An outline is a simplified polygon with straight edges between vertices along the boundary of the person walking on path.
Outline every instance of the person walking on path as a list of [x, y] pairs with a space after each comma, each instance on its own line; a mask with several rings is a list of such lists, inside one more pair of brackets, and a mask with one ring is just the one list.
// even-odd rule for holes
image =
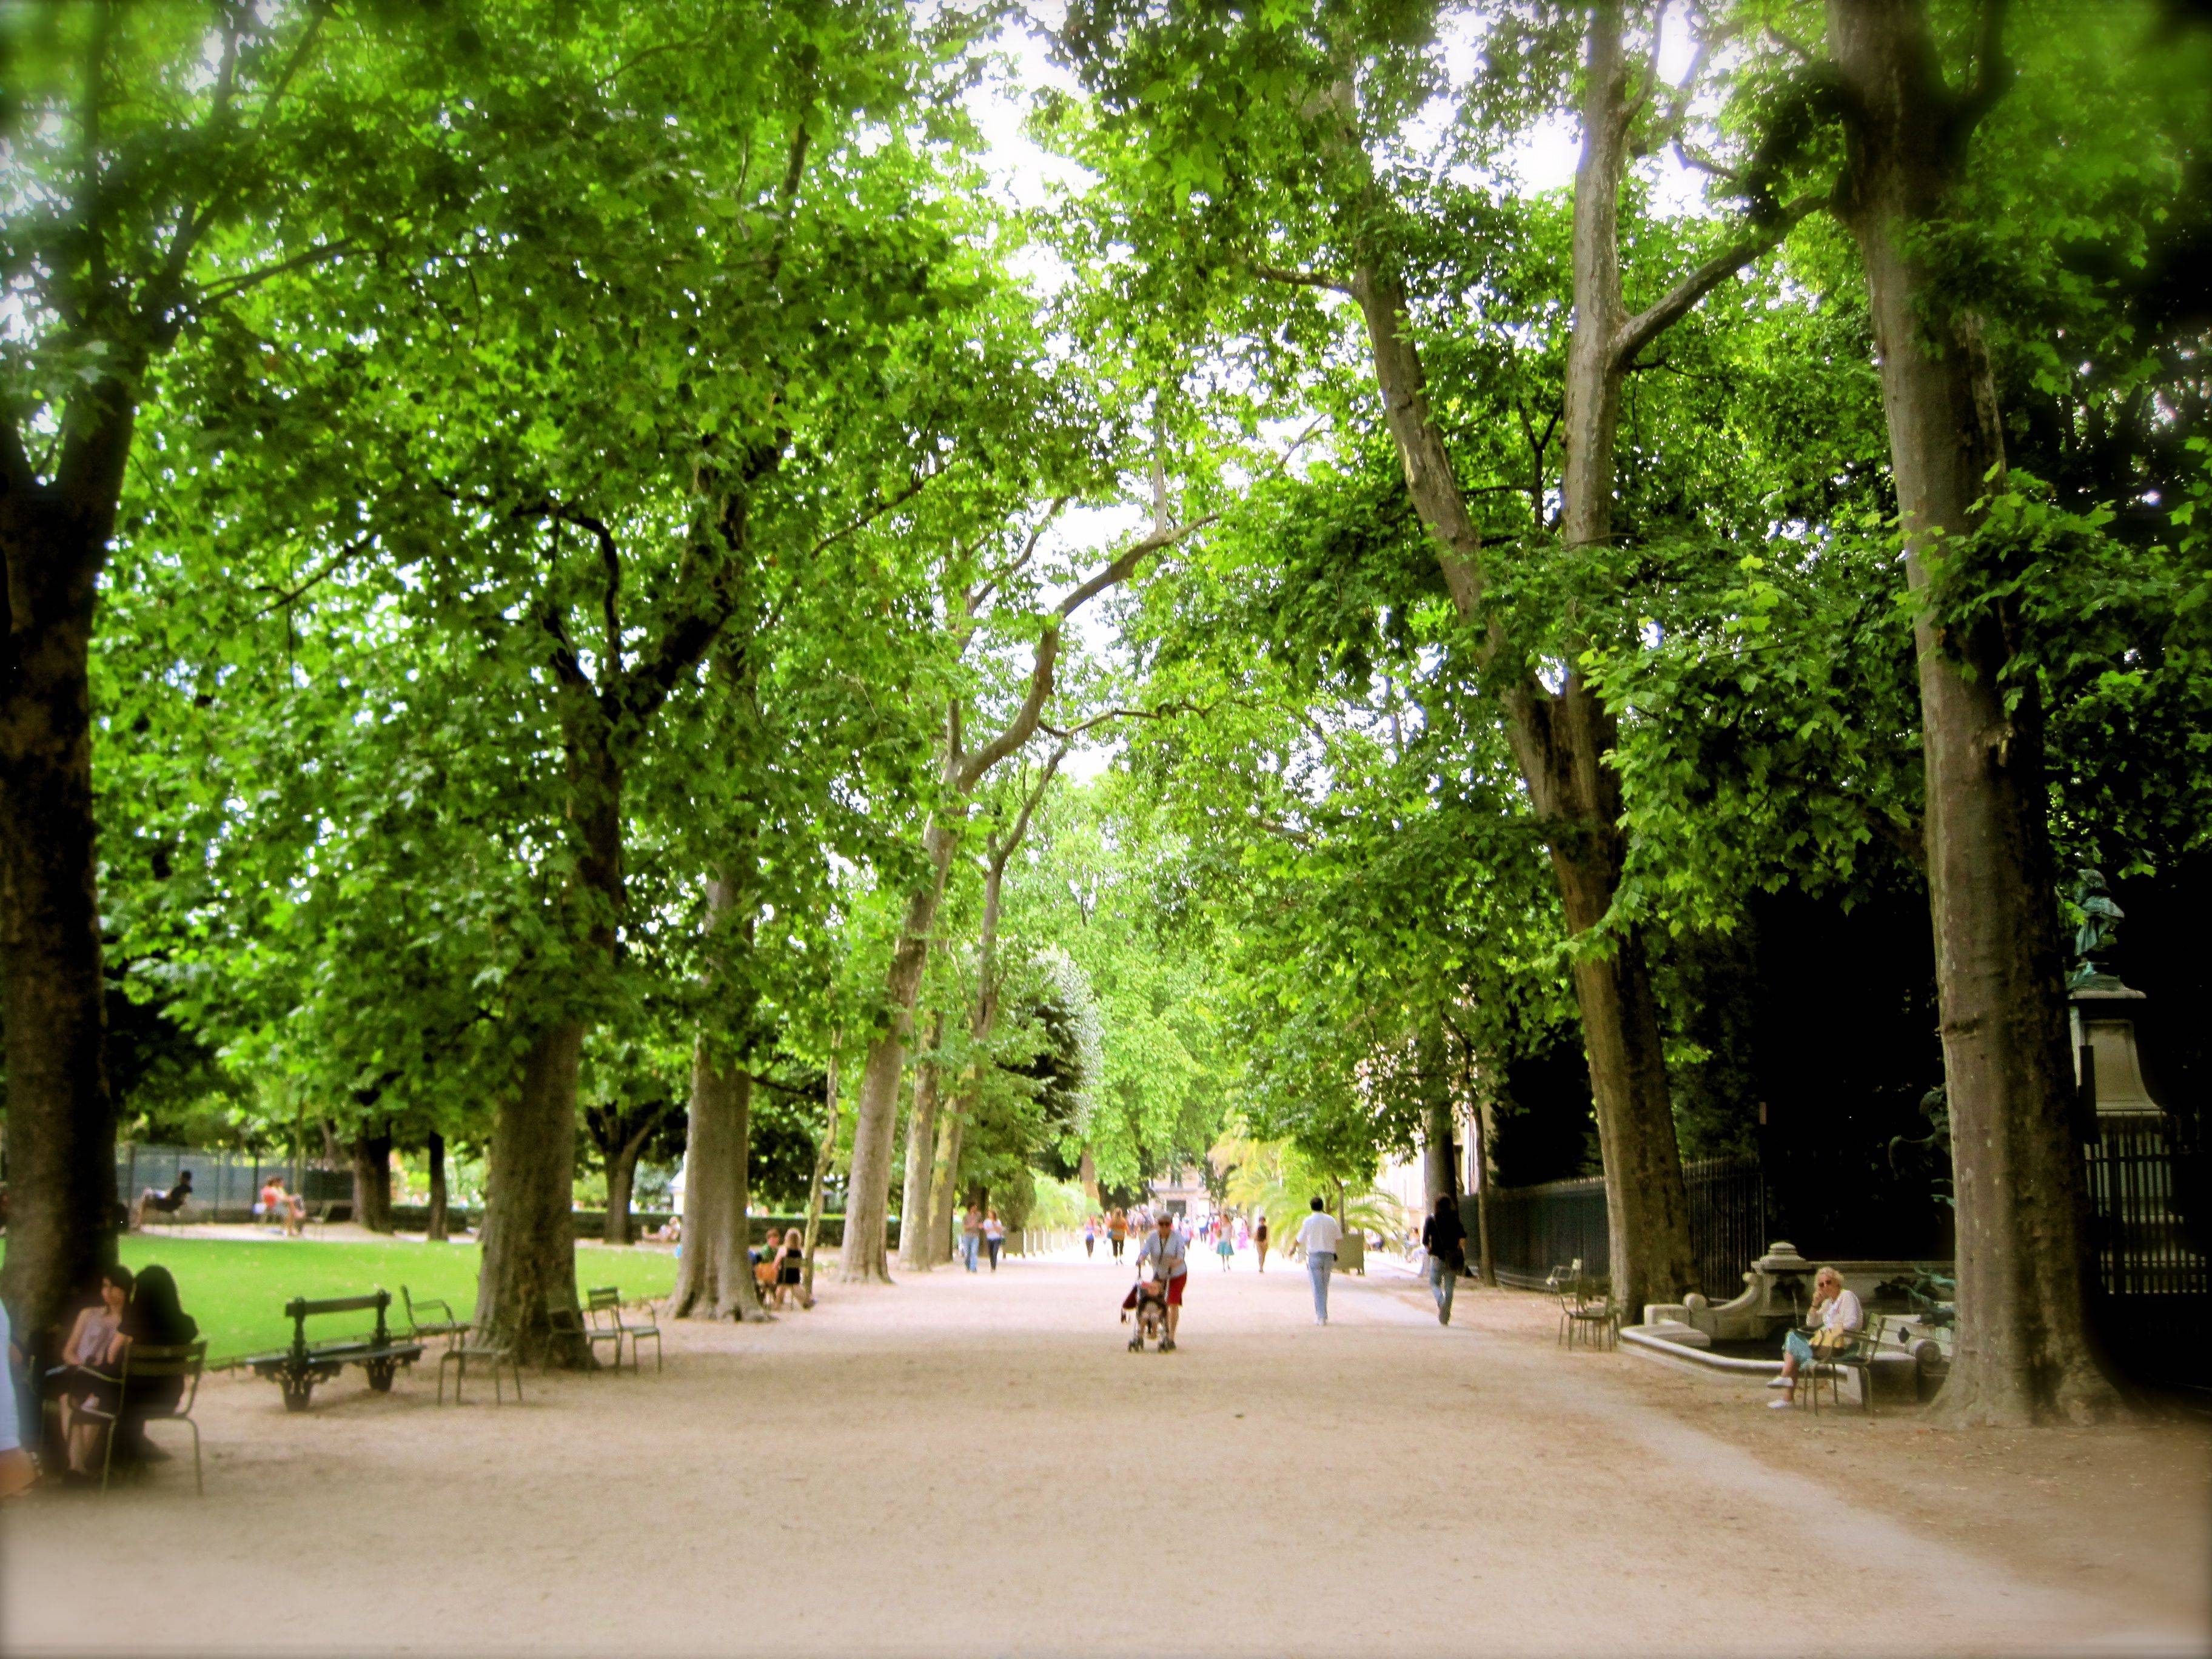
[[983, 1225], [983, 1240], [988, 1251], [990, 1271], [995, 1273], [999, 1265], [1006, 1230], [994, 1207], [988, 1212]]
[[1219, 1258], [1221, 1269], [1225, 1272], [1231, 1268], [1234, 1247], [1231, 1231], [1224, 1224], [1218, 1229], [1218, 1237], [1215, 1247]]
[[1125, 1210], [1117, 1206], [1113, 1212], [1108, 1226], [1112, 1258], [1117, 1261], [1122, 1259], [1128, 1231], [1127, 1218]]
[[1257, 1219], [1253, 1234], [1258, 1261], [1258, 1273], [1264, 1273], [1270, 1241], [1269, 1225], [1264, 1212]]
[[1173, 1352], [1188, 1275], [1187, 1244], [1170, 1213], [1164, 1212], [1158, 1217], [1156, 1230], [1143, 1240], [1135, 1259], [1139, 1276], [1146, 1260], [1152, 1262], [1155, 1279], [1164, 1286], [1166, 1296], [1166, 1334], [1160, 1345], [1160, 1352]]
[[1086, 1217], [1083, 1231], [1083, 1239], [1087, 1260], [1093, 1257], [1097, 1238], [1097, 1220], [1095, 1217]]
[[1343, 1229], [1326, 1210], [1323, 1200], [1316, 1194], [1310, 1201], [1311, 1212], [1301, 1225], [1297, 1242], [1304, 1249], [1312, 1287], [1316, 1325], [1325, 1326], [1328, 1323], [1328, 1285]]
[[972, 1203], [965, 1210], [963, 1219], [962, 1246], [963, 1264], [967, 1272], [973, 1273], [978, 1271], [977, 1258], [983, 1231], [984, 1218], [980, 1207]]
[[1464, 1267], [1465, 1230], [1455, 1200], [1449, 1194], [1437, 1198], [1434, 1213], [1425, 1220], [1420, 1242], [1427, 1255], [1426, 1267], [1440, 1324], [1449, 1325], [1456, 1278]]

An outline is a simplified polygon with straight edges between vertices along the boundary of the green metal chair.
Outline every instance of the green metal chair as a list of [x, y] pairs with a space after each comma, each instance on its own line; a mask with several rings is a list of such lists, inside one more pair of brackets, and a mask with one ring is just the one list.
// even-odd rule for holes
[[[79, 1408], [84, 1416], [108, 1424], [100, 1484], [103, 1492], [108, 1488], [115, 1468], [115, 1446], [120, 1430], [126, 1422], [146, 1426], [156, 1422], [181, 1422], [191, 1430], [193, 1441], [196, 1492], [204, 1498], [200, 1431], [191, 1415], [205, 1359], [207, 1342], [200, 1340], [187, 1344], [163, 1346], [131, 1342], [125, 1347], [116, 1377], [117, 1398], [112, 1410], [91, 1403]], [[173, 1402], [155, 1406], [131, 1404], [134, 1391], [143, 1396], [149, 1384], [173, 1380], [179, 1382], [179, 1397]]]

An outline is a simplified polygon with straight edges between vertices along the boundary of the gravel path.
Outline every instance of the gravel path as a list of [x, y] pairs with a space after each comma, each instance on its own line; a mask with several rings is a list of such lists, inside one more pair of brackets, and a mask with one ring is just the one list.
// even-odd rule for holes
[[1313, 1327], [1303, 1272], [1197, 1266], [1179, 1353], [1129, 1355], [1115, 1311], [1124, 1278], [1102, 1257], [1010, 1264], [996, 1275], [939, 1271], [887, 1289], [828, 1287], [819, 1309], [763, 1327], [672, 1327], [665, 1374], [530, 1378], [526, 1407], [436, 1407], [428, 1370], [377, 1397], [350, 1372], [304, 1416], [286, 1416], [270, 1385], [221, 1379], [203, 1393], [210, 1496], [197, 1501], [178, 1465], [121, 1500], [44, 1494], [0, 1521], [0, 1647], [9, 1652], [926, 1655], [1617, 1653], [2195, 1653], [2207, 1650], [2204, 1435], [2192, 1429], [2033, 1442], [1973, 1480], [1945, 1478], [1990, 1449], [1894, 1421], [1808, 1420], [1624, 1354], [1557, 1353], [1541, 1303], [1505, 1292], [1463, 1294], [1460, 1322], [1440, 1329], [1419, 1285], [1392, 1272], [1337, 1281], [1333, 1324]]

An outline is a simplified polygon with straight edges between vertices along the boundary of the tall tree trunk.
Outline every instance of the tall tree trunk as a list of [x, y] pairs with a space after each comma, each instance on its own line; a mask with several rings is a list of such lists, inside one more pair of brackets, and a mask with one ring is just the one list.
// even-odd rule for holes
[[771, 1316], [761, 1307], [749, 1260], [749, 1116], [752, 1079], [747, 1069], [715, 1066], [703, 1033], [695, 1043], [687, 1136], [686, 1180], [676, 1285], [667, 1307], [672, 1318], [766, 1320]]
[[[588, 1340], [554, 1335], [548, 1303], [565, 1314], [576, 1311], [573, 1205], [580, 1054], [589, 1027], [583, 1014], [571, 1012], [532, 1031], [517, 1085], [502, 1098], [496, 1115], [487, 1172], [489, 1188], [475, 1326], [496, 1339], [511, 1341], [524, 1360], [544, 1358], [583, 1370], [595, 1367]], [[564, 924], [572, 930], [574, 949], [564, 978], [585, 977], [612, 969], [620, 950], [617, 923], [624, 908], [623, 766], [616, 750], [617, 726], [569, 655], [556, 653], [564, 742], [567, 826], [576, 864], [561, 896]], [[588, 993], [566, 982], [556, 989], [572, 1009], [588, 1006]]]
[[8, 1246], [0, 1288], [15, 1312], [27, 1353], [69, 1315], [73, 1299], [114, 1256], [116, 1125], [104, 1059], [106, 1028], [91, 757], [88, 660], [98, 573], [104, 561], [131, 424], [127, 408], [102, 439], [111, 457], [89, 489], [39, 484], [7, 428], [8, 465], [0, 475], [0, 1006], [4, 1008], [10, 1201]]
[[607, 1197], [605, 1225], [605, 1243], [625, 1246], [631, 1243], [631, 1206], [635, 1169], [642, 1144], [642, 1137], [623, 1143], [608, 1160], [606, 1170]]
[[[1394, 272], [1371, 262], [1357, 270], [1351, 288], [1365, 319], [1385, 413], [1416, 507], [1436, 544], [1447, 588], [1460, 615], [1478, 627], [1477, 660], [1499, 680], [1506, 732], [1545, 833], [1569, 931], [1577, 939], [1571, 976], [1582, 1023], [1605, 1171], [1613, 1289], [1630, 1305], [1673, 1298], [1696, 1283], [1686, 1198], [1665, 1072], [1657, 1007], [1642, 939], [1607, 919], [1626, 866], [1619, 775], [1607, 757], [1618, 738], [1613, 717], [1568, 659], [1550, 690], [1485, 611], [1482, 542], [1430, 407], [1404, 290]], [[1803, 200], [1765, 221], [1634, 318], [1624, 313], [1617, 211], [1635, 111], [1616, 0], [1603, 0], [1591, 9], [1573, 233], [1574, 314], [1564, 416], [1563, 534], [1569, 549], [1601, 547], [1611, 542], [1616, 438], [1622, 380], [1638, 353], [1735, 270], [1772, 247], [1813, 204]]]
[[2085, 1315], [2081, 1155], [2069, 1124], [2072, 1093], [2036, 681], [2006, 677], [2019, 637], [2014, 602], [2002, 597], [1957, 626], [1942, 617], [1943, 592], [1931, 592], [1930, 548], [1976, 528], [1976, 503], [2004, 458], [1994, 383], [1972, 318], [1957, 313], [1918, 256], [1963, 173], [1972, 127], [2006, 75], [1994, 27], [1982, 38], [1978, 86], [1962, 96], [1944, 82], [1923, 0], [1829, 0], [1830, 44], [1847, 92], [1848, 173], [1843, 209], [1864, 257], [1911, 589], [1926, 599], [1914, 622], [1926, 775], [1925, 834], [1956, 1194], [1958, 1343], [1942, 1407], [1953, 1421], [2014, 1425], [2053, 1418], [2085, 1422], [2108, 1413], [2118, 1400], [2092, 1347]]
[[[686, 1145], [686, 1182], [676, 1285], [668, 1304], [671, 1316], [765, 1322], [771, 1317], [761, 1304], [748, 1258], [750, 1072], [735, 1065], [718, 1065], [703, 1030], [695, 1042]], [[734, 948], [750, 950], [753, 939], [750, 911], [740, 903], [738, 872], [752, 867], [743, 859], [708, 881], [708, 929]], [[709, 975], [710, 994], [720, 981]]]
[[446, 1143], [442, 1133], [433, 1128], [427, 1136], [427, 1157], [428, 1183], [428, 1208], [426, 1237], [428, 1242], [446, 1242], [449, 1237], [449, 1194], [446, 1160]]
[[[897, 1259], [901, 1267], [914, 1271], [930, 1270], [929, 1226], [940, 1078], [936, 1061], [927, 1059], [917, 1066], [915, 1104], [909, 1118], [902, 1207], [902, 1231]], [[939, 1012], [928, 1045], [933, 1054], [942, 1047], [946, 1018]]]
[[848, 1184], [840, 1276], [846, 1281], [890, 1282], [884, 1249], [890, 1182], [899, 1089], [915, 1002], [931, 945], [931, 934], [958, 836], [958, 824], [933, 818], [923, 836], [930, 872], [910, 896], [904, 924], [885, 981], [885, 1001], [890, 1011], [890, 1025], [870, 1044], [861, 1079]]
[[349, 1148], [353, 1188], [353, 1219], [370, 1232], [388, 1235], [393, 1231], [390, 1162], [394, 1141], [387, 1120], [383, 1129], [372, 1133], [365, 1127], [355, 1134]]
[[929, 1214], [929, 1247], [933, 1254], [933, 1265], [946, 1265], [953, 1255], [952, 1231], [957, 1201], [957, 1183], [966, 1112], [963, 1100], [942, 1115], [933, 1167], [932, 1199]]
[[1094, 1157], [1087, 1144], [1081, 1148], [1079, 1164], [1078, 1180], [1085, 1194], [1087, 1204], [1094, 1213], [1103, 1209], [1103, 1200]]
[[[840, 1103], [836, 1058], [834, 1046], [825, 1070], [826, 1124], [817, 1150], [811, 1180], [807, 1212], [802, 1240], [803, 1249], [801, 1299], [802, 1306], [812, 1306], [813, 1268], [827, 1177], [835, 1156], [839, 1131]], [[849, 1237], [851, 1205], [848, 1195], [847, 1225]]]
[[577, 1077], [585, 1028], [572, 1019], [539, 1031], [528, 1046], [517, 1084], [501, 1103], [487, 1160], [488, 1196], [475, 1322], [479, 1331], [513, 1343], [525, 1358], [590, 1368], [589, 1344], [554, 1337], [548, 1307], [577, 1311], [572, 1212]]
[[1449, 1089], [1437, 1083], [1425, 1105], [1424, 1186], [1426, 1213], [1434, 1215], [1440, 1200], [1455, 1199], [1458, 1196], [1454, 1102]]
[[[1605, 1167], [1613, 1279], [1616, 1292], [1632, 1304], [1670, 1298], [1695, 1282], [1686, 1199], [1666, 1081], [1657, 1011], [1641, 942], [1632, 934], [1603, 945], [1590, 936], [1609, 911], [1625, 858], [1618, 777], [1604, 757], [1615, 738], [1613, 720], [1578, 673], [1567, 672], [1555, 695], [1526, 673], [1501, 696], [1507, 731], [1537, 814], [1543, 821], [1568, 928], [1583, 945], [1571, 968]], [[1481, 618], [1480, 541], [1430, 411], [1403, 295], [1393, 279], [1370, 270], [1355, 284], [1365, 315], [1386, 412], [1415, 504], [1436, 543], [1449, 591], [1462, 617]], [[1480, 653], [1489, 663], [1508, 650], [1494, 623], [1483, 623], [1489, 635]]]

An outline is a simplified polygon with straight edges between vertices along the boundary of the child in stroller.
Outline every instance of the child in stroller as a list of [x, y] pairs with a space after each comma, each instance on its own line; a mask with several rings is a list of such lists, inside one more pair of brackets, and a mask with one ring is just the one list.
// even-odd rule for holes
[[1142, 1352], [1148, 1340], [1158, 1348], [1165, 1335], [1166, 1297], [1164, 1286], [1154, 1279], [1140, 1279], [1132, 1285], [1122, 1304], [1121, 1322], [1127, 1324], [1134, 1318], [1135, 1330], [1127, 1346], [1131, 1352]]

